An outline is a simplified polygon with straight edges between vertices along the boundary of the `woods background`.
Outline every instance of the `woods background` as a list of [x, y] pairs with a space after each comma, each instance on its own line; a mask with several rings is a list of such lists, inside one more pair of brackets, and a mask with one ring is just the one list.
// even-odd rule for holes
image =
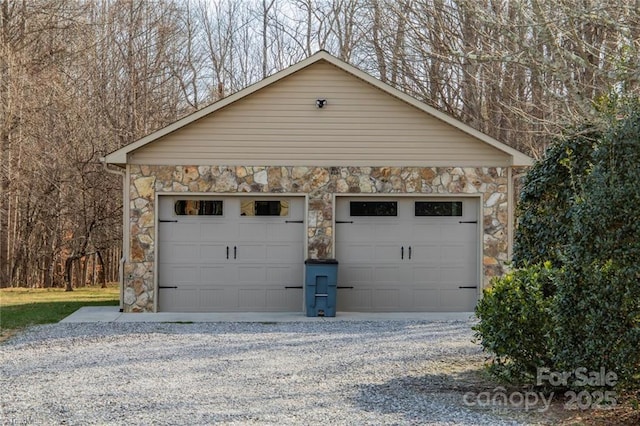
[[0, 286], [75, 286], [116, 280], [121, 244], [121, 178], [103, 170], [99, 158], [179, 118], [324, 49], [389, 84], [510, 145], [538, 157], [560, 129], [592, 117], [599, 102], [613, 93], [638, 93], [640, 85], [640, 0], [153, 0], [0, 0]]

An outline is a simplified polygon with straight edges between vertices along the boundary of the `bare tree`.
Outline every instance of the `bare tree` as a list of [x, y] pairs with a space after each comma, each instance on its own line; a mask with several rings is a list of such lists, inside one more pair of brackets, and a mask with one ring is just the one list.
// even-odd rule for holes
[[365, 0], [158, 0], [153, 2], [129, 0], [68, 1], [64, 0], [0, 0], [0, 275], [0, 285], [75, 286], [116, 277], [121, 239], [120, 180], [102, 170], [98, 158], [222, 97], [239, 90], [323, 48], [401, 90], [505, 142], [538, 156], [551, 136], [565, 126], [593, 116], [598, 104], [611, 93], [640, 93], [640, 5], [637, 0]]
[[174, 120], [190, 108], [180, 94], [180, 81], [171, 72], [170, 62], [176, 61], [180, 10], [167, 0], [159, 10], [154, 5], [128, 1], [72, 3], [62, 0], [33, 2], [0, 2], [2, 64], [0, 139], [2, 143], [2, 214], [0, 222], [0, 242], [2, 246], [2, 285], [56, 285], [65, 280], [68, 290], [76, 283], [83, 284], [88, 255], [119, 245], [120, 183], [105, 175], [98, 161], [98, 157]]

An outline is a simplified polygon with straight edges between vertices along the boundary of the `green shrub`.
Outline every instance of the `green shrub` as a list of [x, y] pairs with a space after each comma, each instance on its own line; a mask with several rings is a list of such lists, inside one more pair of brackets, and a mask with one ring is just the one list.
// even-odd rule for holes
[[583, 193], [575, 201], [571, 211], [572, 223], [564, 270], [557, 284], [558, 292], [554, 309], [557, 339], [554, 350], [557, 364], [568, 371], [582, 366], [593, 372], [603, 368], [617, 372], [622, 382], [640, 384], [640, 169], [640, 103], [634, 100], [622, 106], [612, 118], [610, 126], [594, 152], [594, 167], [585, 180]]
[[640, 265], [623, 266], [611, 260], [584, 265], [576, 265], [568, 266], [557, 274], [557, 293], [553, 302], [552, 314], [555, 324], [552, 345], [555, 366], [558, 371], [574, 371], [578, 368], [584, 368], [588, 371], [599, 371], [603, 368], [608, 372], [616, 372], [620, 386], [637, 386], [640, 382]]
[[[494, 372], [505, 378], [531, 383], [538, 366], [557, 372], [573, 373], [579, 368], [589, 372], [616, 372], [620, 387], [639, 388], [640, 381], [640, 99], [613, 99], [605, 110], [603, 130], [580, 133], [551, 147], [545, 159], [535, 165], [527, 176], [519, 210], [520, 216], [514, 244], [514, 263], [521, 268], [495, 281], [478, 305], [477, 314], [481, 321], [475, 328], [484, 349], [495, 355]], [[542, 260], [549, 261], [545, 266], [526, 266], [540, 264]]]
[[572, 223], [571, 210], [576, 196], [582, 192], [583, 183], [591, 168], [594, 147], [601, 134], [585, 126], [556, 140], [548, 147], [542, 160], [536, 162], [525, 177], [517, 208], [518, 226], [515, 231], [513, 260], [515, 267], [522, 267], [528, 264], [535, 264], [551, 261], [554, 267], [562, 267], [562, 254], [568, 241], [568, 234]]
[[474, 328], [475, 334], [484, 349], [495, 356], [491, 368], [491, 372], [508, 381], [530, 381], [536, 377], [537, 367], [552, 366], [551, 342], [550, 337], [553, 327], [550, 311], [554, 290], [552, 279], [553, 270], [549, 261], [542, 265], [534, 265], [512, 271], [502, 277], [493, 279], [491, 287], [484, 290], [484, 294], [476, 308], [476, 314], [481, 321]]

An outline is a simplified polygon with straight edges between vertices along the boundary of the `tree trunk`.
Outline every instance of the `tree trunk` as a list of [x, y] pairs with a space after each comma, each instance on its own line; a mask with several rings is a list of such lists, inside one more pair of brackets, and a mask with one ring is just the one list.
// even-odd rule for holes
[[73, 265], [76, 259], [76, 257], [71, 256], [65, 260], [65, 291], [69, 292], [73, 290], [73, 286], [72, 282], [73, 278]]
[[[102, 250], [97, 250], [94, 265], [94, 271], [97, 270], [97, 282], [99, 282], [102, 288], [106, 288], [106, 278], [105, 263], [102, 254]], [[93, 275], [96, 276], [96, 274]]]

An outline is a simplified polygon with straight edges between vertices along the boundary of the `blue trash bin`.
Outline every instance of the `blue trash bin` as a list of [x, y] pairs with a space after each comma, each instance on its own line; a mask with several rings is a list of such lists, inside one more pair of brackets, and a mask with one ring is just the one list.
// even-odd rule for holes
[[305, 293], [306, 315], [309, 317], [323, 316], [330, 317], [335, 317], [336, 311], [337, 275], [338, 261], [334, 259], [307, 259], [305, 262]]

